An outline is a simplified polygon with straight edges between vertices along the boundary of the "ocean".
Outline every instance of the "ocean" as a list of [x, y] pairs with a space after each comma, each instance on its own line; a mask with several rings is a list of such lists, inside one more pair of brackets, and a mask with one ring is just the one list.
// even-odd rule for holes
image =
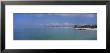
[[57, 28], [59, 27], [55, 28], [43, 27], [37, 27], [35, 28], [14, 28], [14, 38], [12, 39], [17, 40], [97, 40], [97, 30], [79, 30], [72, 28]]

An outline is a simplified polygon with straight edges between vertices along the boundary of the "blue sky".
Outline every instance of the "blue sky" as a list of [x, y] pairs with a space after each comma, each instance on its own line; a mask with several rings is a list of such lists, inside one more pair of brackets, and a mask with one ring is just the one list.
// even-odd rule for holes
[[79, 24], [97, 24], [97, 14], [95, 13], [14, 13], [14, 26], [33, 26], [41, 24], [47, 24], [56, 23], [61, 24], [66, 23]]

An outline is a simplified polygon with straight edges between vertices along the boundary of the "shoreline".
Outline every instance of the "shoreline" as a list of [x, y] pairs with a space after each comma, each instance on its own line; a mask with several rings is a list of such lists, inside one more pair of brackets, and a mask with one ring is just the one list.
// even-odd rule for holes
[[79, 28], [67, 27], [48, 27], [51, 28], [72, 28], [78, 30], [94, 30], [94, 31], [98, 29], [96, 28]]
[[97, 28], [76, 28], [74, 29], [81, 30], [97, 30]]

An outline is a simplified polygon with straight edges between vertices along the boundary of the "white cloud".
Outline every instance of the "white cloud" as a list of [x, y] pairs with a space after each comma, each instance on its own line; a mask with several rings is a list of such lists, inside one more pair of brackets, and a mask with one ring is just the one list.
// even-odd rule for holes
[[88, 14], [87, 17], [92, 18], [96, 16], [93, 14]]
[[94, 18], [95, 16], [95, 14], [93, 13], [63, 13], [65, 14], [61, 13], [63, 14], [56, 14], [54, 15], [65, 16], [81, 16], [85, 18]]
[[56, 14], [54, 15], [66, 16], [77, 16], [81, 14], [77, 13], [62, 13], [60, 14]]
[[[85, 18], [94, 18], [95, 16], [95, 14], [93, 13], [47, 13], [47, 15], [52, 16], [52, 15], [65, 16], [81, 16]], [[42, 13], [40, 14], [36, 14], [37, 17], [41, 17], [44, 16]]]

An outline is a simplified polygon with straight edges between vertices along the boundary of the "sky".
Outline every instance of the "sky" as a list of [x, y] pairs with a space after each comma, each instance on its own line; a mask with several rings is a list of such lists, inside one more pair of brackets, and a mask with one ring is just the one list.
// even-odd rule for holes
[[17, 27], [24, 26], [36, 26], [42, 24], [42, 25], [45, 24], [62, 24], [66, 23], [79, 24], [97, 24], [97, 14], [95, 13], [14, 13], [14, 26], [19, 26]]

